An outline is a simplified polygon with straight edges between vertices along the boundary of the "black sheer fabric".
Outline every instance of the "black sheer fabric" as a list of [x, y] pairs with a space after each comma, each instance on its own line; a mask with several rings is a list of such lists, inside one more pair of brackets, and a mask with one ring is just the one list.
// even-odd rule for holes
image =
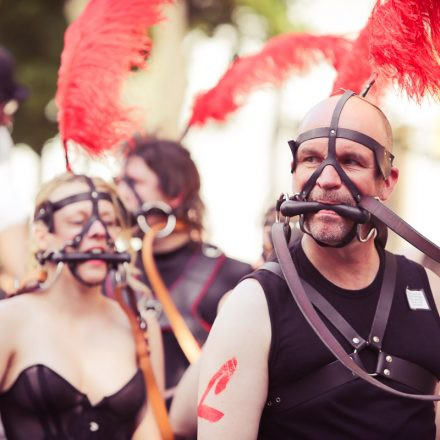
[[79, 391], [65, 379], [50, 368], [40, 364], [28, 367], [21, 372], [12, 386], [5, 392], [0, 395], [0, 411], [7, 440], [71, 440], [75, 439], [118, 440], [130, 439], [135, 430], [139, 415], [146, 398], [145, 386], [142, 372], [138, 370], [128, 383], [117, 392], [104, 398], [93, 406], [87, 396]]

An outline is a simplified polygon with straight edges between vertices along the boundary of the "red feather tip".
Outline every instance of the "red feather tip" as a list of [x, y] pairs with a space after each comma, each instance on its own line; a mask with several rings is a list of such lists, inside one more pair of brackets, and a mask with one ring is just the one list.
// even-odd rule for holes
[[[348, 52], [346, 56], [342, 61], [336, 78], [333, 85], [332, 95], [338, 93], [341, 89], [350, 90], [360, 94], [373, 76], [374, 72], [370, 57], [370, 46], [371, 18], [359, 33], [357, 39], [353, 42], [352, 49]], [[388, 82], [382, 78], [378, 78], [376, 73], [375, 83], [374, 87], [368, 94], [370, 100], [377, 102], [383, 97], [384, 90]]]
[[73, 141], [95, 155], [112, 148], [140, 128], [140, 123], [133, 110], [123, 107], [120, 101], [120, 94], [124, 80], [134, 67], [143, 67], [151, 46], [151, 42], [147, 34], [147, 29], [161, 20], [161, 6], [173, 0], [91, 0], [80, 17], [69, 26], [65, 34], [65, 40], [58, 77], [58, 84], [56, 99], [59, 109], [59, 128], [63, 142], [66, 146], [68, 141]]
[[353, 44], [343, 37], [328, 35], [319, 36], [303, 33], [293, 33], [280, 35], [269, 40], [262, 50], [257, 54], [236, 59], [222, 77], [215, 87], [197, 96], [194, 104], [189, 126], [196, 125], [202, 125], [210, 118], [220, 121], [224, 121], [228, 115], [242, 105], [249, 93], [258, 86], [266, 84], [279, 85], [294, 71], [302, 73], [306, 72], [315, 64], [324, 59], [332, 63], [337, 70], [342, 60]]
[[377, 2], [371, 16], [370, 52], [374, 68], [379, 75], [393, 80], [412, 98], [418, 101], [427, 93], [438, 96], [440, 91], [440, 71], [439, 60], [440, 38], [440, 2], [436, 0], [389, 0]]

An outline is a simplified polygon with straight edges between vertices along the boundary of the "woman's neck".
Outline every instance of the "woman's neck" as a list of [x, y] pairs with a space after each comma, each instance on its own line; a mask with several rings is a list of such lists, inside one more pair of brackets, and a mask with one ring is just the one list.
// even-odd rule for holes
[[[70, 314], [76, 314], [90, 312], [96, 309], [101, 308], [105, 300], [101, 285], [88, 286], [75, 278], [67, 267], [65, 266], [56, 282], [46, 290], [47, 295], [59, 312], [66, 311]], [[54, 275], [49, 273], [49, 278]]]

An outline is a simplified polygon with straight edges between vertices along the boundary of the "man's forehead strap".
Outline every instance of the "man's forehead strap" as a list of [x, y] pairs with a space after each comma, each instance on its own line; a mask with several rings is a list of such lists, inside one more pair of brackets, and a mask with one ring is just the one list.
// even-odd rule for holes
[[[341, 138], [353, 141], [362, 145], [372, 150], [375, 156], [376, 163], [384, 179], [388, 177], [390, 173], [394, 157], [388, 150], [375, 140], [369, 136], [354, 130], [343, 128], [332, 129], [329, 127], [320, 127], [305, 132], [299, 135], [296, 141], [288, 141], [293, 154], [295, 154], [299, 146], [304, 142], [312, 139], [321, 138], [329, 138], [332, 136], [336, 138]], [[335, 132], [331, 134], [331, 130], [335, 130]]]
[[388, 150], [374, 139], [367, 135], [354, 130], [338, 127], [338, 122], [341, 111], [347, 100], [353, 96], [354, 92], [349, 91], [344, 93], [338, 103], [343, 105], [337, 105], [332, 116], [332, 122], [330, 127], [320, 127], [305, 132], [299, 135], [297, 139], [288, 142], [291, 149], [294, 161], [295, 161], [296, 153], [300, 145], [304, 142], [312, 139], [321, 138], [329, 138], [329, 152], [334, 151], [336, 139], [341, 138], [347, 139], [363, 145], [373, 151], [378, 169], [385, 180], [390, 174], [394, 156]]

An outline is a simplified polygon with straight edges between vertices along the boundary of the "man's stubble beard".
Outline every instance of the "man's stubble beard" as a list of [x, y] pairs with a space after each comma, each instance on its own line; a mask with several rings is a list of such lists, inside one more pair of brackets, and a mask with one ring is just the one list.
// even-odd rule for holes
[[[338, 215], [317, 213], [307, 215], [305, 219], [305, 226], [315, 240], [330, 245], [335, 245], [343, 241], [352, 230], [354, 222]], [[309, 194], [308, 201], [319, 201], [323, 203], [329, 202], [335, 204], [341, 204], [349, 206], [356, 206], [354, 199], [349, 193], [338, 191], [327, 191], [316, 188]]]
[[312, 214], [307, 216], [305, 222], [307, 228], [314, 239], [320, 242], [330, 245], [335, 245], [343, 241], [348, 234], [352, 231], [353, 226], [353, 222], [339, 216], [320, 214]]

